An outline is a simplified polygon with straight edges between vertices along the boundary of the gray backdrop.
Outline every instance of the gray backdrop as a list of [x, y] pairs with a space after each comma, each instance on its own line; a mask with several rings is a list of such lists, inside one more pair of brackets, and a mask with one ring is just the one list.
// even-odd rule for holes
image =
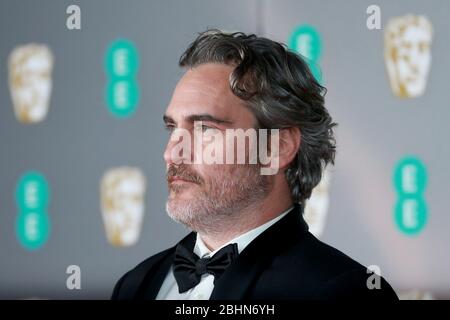
[[[162, 126], [162, 115], [170, 99], [173, 89], [182, 73], [177, 64], [180, 55], [197, 33], [211, 27], [257, 33], [285, 43], [297, 24], [312, 24], [321, 32], [324, 49], [321, 62], [324, 84], [328, 88], [327, 105], [339, 126], [336, 131], [338, 152], [330, 188], [330, 205], [327, 224], [322, 239], [366, 265], [376, 264], [397, 291], [413, 289], [430, 290], [436, 298], [450, 298], [450, 259], [448, 253], [450, 217], [447, 213], [449, 171], [447, 167], [449, 128], [446, 117], [450, 116], [448, 83], [450, 39], [448, 21], [450, 1], [376, 1], [381, 6], [383, 27], [390, 17], [411, 13], [427, 15], [434, 27], [433, 60], [426, 93], [420, 98], [404, 101], [395, 97], [390, 90], [383, 57], [383, 30], [367, 30], [366, 25], [366, 9], [373, 1], [271, 1], [200, 1], [55, 1], [3, 1], [0, 7], [0, 298], [108, 298], [115, 283], [122, 274], [147, 257], [175, 244], [188, 231], [169, 219], [164, 211], [167, 192], [162, 154], [168, 137]], [[99, 180], [106, 169], [122, 165], [140, 166], [147, 178], [146, 211], [140, 240], [134, 247], [114, 248], [106, 239], [99, 203]], [[22, 125], [15, 118], [8, 87], [7, 58], [14, 46], [31, 42], [48, 43], [55, 57], [50, 111], [45, 121], [35, 125]], [[392, 185], [392, 170], [396, 162], [406, 154], [418, 155], [427, 166], [429, 179], [425, 195], [429, 210], [429, 221], [423, 232], [414, 237], [405, 236], [396, 229], [392, 215], [392, 208], [396, 198]], [[124, 37], [136, 43], [140, 57], [140, 69], [137, 77], [141, 92], [139, 108], [133, 117], [121, 120], [112, 116], [105, 107], [104, 94], [106, 79], [104, 68], [104, 53], [112, 41]], [[32, 252], [25, 250], [16, 239], [15, 228], [17, 210], [14, 200], [17, 179], [27, 170], [37, 170], [45, 174], [51, 188], [51, 201], [48, 209], [52, 226], [50, 238], [43, 248]], [[66, 7], [77, 3], [81, 8], [82, 30], [70, 31], [66, 28]], [[81, 290], [67, 290], [65, 268], [73, 264], [81, 267]]]

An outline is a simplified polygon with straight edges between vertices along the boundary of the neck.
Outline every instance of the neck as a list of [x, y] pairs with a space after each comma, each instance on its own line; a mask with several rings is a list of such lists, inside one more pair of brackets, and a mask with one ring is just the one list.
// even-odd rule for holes
[[290, 207], [293, 205], [292, 199], [288, 196], [286, 194], [290, 195], [289, 190], [286, 192], [275, 192], [257, 204], [250, 205], [233, 215], [234, 218], [229, 219], [226, 223], [228, 225], [222, 225], [220, 229], [221, 233], [214, 233], [198, 232], [201, 238], [210, 251], [214, 251], [233, 239], [253, 229], [258, 227], [280, 215]]

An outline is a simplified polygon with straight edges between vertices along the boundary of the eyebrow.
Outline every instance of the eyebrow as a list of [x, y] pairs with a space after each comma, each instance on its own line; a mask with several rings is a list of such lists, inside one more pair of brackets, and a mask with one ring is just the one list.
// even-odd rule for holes
[[[186, 121], [192, 122], [197, 121], [204, 121], [213, 122], [219, 124], [232, 124], [232, 122], [228, 120], [218, 118], [209, 114], [193, 114], [186, 117]], [[163, 119], [164, 123], [176, 123], [173, 118], [165, 114], [164, 113]]]

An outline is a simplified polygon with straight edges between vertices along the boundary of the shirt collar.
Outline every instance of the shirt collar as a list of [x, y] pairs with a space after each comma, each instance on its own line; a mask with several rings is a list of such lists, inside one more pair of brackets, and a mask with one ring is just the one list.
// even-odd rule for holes
[[292, 210], [293, 206], [291, 207], [276, 217], [265, 223], [231, 240], [217, 249], [212, 252], [208, 249], [198, 233], [197, 233], [195, 246], [194, 248], [194, 252], [197, 256], [202, 257], [212, 257], [216, 253], [222, 248], [232, 243], [236, 243], [238, 247], [238, 252], [241, 253], [249, 243], [250, 243], [258, 236], [272, 225], [278, 221], [285, 216], [288, 212]]

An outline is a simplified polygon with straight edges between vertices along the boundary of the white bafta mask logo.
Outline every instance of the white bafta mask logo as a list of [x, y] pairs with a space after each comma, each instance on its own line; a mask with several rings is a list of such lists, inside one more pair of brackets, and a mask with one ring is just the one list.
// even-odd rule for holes
[[101, 182], [101, 206], [103, 219], [106, 230], [107, 239], [112, 245], [120, 247], [132, 245], [136, 243], [139, 237], [144, 213], [144, 199], [146, 187], [145, 177], [139, 169], [130, 167], [121, 167], [108, 170], [104, 175]]
[[406, 15], [406, 16], [397, 17], [390, 20], [385, 30], [385, 59], [391, 87], [395, 95], [402, 98], [412, 98], [420, 96], [424, 93], [431, 64], [431, 45], [433, 34], [433, 29], [431, 24], [427, 18], [423, 16]]
[[317, 237], [321, 236], [325, 227], [327, 214], [329, 203], [329, 195], [330, 173], [328, 169], [325, 169], [322, 178], [320, 182], [313, 190], [311, 196], [307, 201], [304, 211], [304, 218], [307, 223], [309, 227], [310, 232]]
[[8, 63], [9, 67], [9, 85], [15, 114], [18, 121], [22, 123], [36, 123], [42, 121], [47, 115], [52, 87], [52, 81], [51, 77], [53, 66], [53, 56], [48, 46], [32, 43], [17, 47], [11, 52]]

